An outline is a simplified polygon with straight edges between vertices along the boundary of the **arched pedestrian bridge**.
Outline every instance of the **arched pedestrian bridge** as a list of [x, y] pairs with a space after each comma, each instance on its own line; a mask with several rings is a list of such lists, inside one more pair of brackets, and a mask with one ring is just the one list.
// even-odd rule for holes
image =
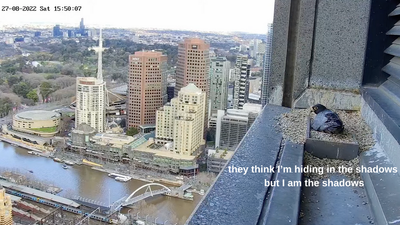
[[[121, 199], [120, 204], [120, 206], [128, 206], [138, 202], [147, 198], [159, 195], [170, 195], [171, 191], [172, 190], [164, 185], [157, 183], [150, 183], [142, 186], [137, 189], [130, 195], [126, 198]], [[135, 196], [136, 193], [145, 188], [146, 188], [145, 193]], [[151, 186], [158, 186], [163, 188], [156, 190], [152, 191]]]

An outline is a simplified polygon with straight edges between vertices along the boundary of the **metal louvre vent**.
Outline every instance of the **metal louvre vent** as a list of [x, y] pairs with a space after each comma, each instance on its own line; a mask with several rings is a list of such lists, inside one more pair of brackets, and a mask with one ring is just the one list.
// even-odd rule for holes
[[394, 56], [387, 65], [382, 68], [384, 72], [390, 75], [390, 76], [379, 88], [397, 104], [400, 106], [400, 8], [400, 4], [398, 4], [395, 10], [394, 10], [388, 15], [399, 20], [394, 26], [394, 27], [387, 32], [386, 35], [395, 36], [399, 36], [384, 52], [389, 55]]

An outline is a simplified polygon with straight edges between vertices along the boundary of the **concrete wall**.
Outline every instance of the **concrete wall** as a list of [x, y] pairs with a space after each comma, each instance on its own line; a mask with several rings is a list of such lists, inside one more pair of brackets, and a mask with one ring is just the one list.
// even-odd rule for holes
[[[346, 108], [359, 109], [361, 101], [357, 98], [362, 79], [368, 30], [370, 7], [370, 0], [300, 0], [296, 1], [284, 0], [275, 0], [274, 28], [271, 71], [269, 91], [270, 95], [269, 103], [291, 107], [295, 106], [302, 108], [314, 103], [307, 98], [315, 99], [317, 95], [309, 94], [303, 97], [302, 104], [295, 105], [295, 100], [300, 98], [310, 88], [319, 90], [326, 89], [333, 91], [339, 90], [357, 94], [356, 96], [350, 95], [350, 102]], [[334, 102], [334, 98], [338, 98], [337, 94], [324, 94], [324, 98], [314, 100], [324, 104], [323, 101]], [[334, 109], [341, 106], [333, 104]], [[346, 99], [348, 97], [338, 96]]]

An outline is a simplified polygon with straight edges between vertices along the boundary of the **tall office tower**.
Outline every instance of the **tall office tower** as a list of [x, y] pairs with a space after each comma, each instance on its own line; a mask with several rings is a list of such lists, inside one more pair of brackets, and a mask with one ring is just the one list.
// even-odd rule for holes
[[223, 110], [227, 108], [228, 88], [229, 65], [229, 61], [224, 57], [211, 58], [210, 71], [210, 99], [209, 97], [210, 105], [209, 112], [210, 118], [209, 123], [209, 127], [215, 128], [217, 115], [217, 110]]
[[79, 30], [82, 36], [83, 34], [84, 36], [85, 31], [84, 20], [85, 19], [81, 18], [79, 29]]
[[262, 106], [264, 106], [268, 103], [269, 99], [268, 87], [269, 85], [269, 78], [271, 71], [271, 65], [272, 45], [273, 30], [273, 26], [272, 24], [268, 24], [268, 29], [266, 43], [266, 50], [264, 55], [263, 70], [262, 82], [261, 93], [261, 102]]
[[11, 198], [8, 194], [7, 196], [5, 190], [0, 184], [0, 225], [13, 225], [12, 212], [12, 205]]
[[233, 108], [236, 109], [243, 109], [243, 105], [247, 102], [249, 91], [249, 86], [248, 82], [250, 73], [250, 65], [248, 65], [248, 57], [243, 55], [238, 55], [237, 57], [235, 69], [234, 91], [233, 98], [234, 102], [233, 103]]
[[177, 96], [181, 88], [184, 87], [190, 83], [194, 83], [200, 89], [208, 94], [209, 89], [208, 84], [209, 68], [210, 60], [209, 55], [209, 51], [210, 45], [202, 40], [197, 38], [191, 38], [183, 40], [185, 42], [180, 43], [178, 47], [178, 57], [176, 73], [176, 79], [175, 96]]
[[97, 78], [93, 77], [77, 77], [76, 94], [75, 123], [75, 127], [83, 123], [87, 124], [93, 128], [98, 132], [103, 132], [105, 128], [106, 120], [106, 113], [107, 95], [106, 84], [103, 79], [102, 72], [102, 52], [104, 49], [102, 46], [102, 33], [100, 28], [99, 46], [93, 48], [98, 54], [98, 61]]
[[182, 155], [190, 155], [199, 149], [201, 145], [205, 145], [205, 140], [203, 139], [204, 127], [204, 115], [206, 111], [206, 93], [192, 83], [190, 83], [185, 87], [184, 87], [178, 92], [178, 96], [174, 98], [162, 108], [157, 111], [156, 136], [156, 141], [163, 144], [173, 142], [173, 148], [169, 151]]
[[168, 96], [167, 95], [167, 56], [162, 54], [161, 52], [153, 51], [141, 51], [129, 56], [128, 96], [128, 103], [127, 107], [128, 111], [128, 127], [133, 127], [138, 128], [141, 126], [154, 127], [156, 123], [156, 113], [157, 109], [163, 106], [167, 101]]
[[60, 25], [57, 25], [53, 27], [53, 37], [58, 37], [63, 35], [62, 31], [61, 33]]
[[[210, 63], [209, 51], [210, 45], [203, 40], [196, 38], [189, 38], [180, 43], [178, 47], [178, 58], [176, 72], [176, 77], [175, 96], [177, 96], [180, 89], [184, 87], [190, 83], [194, 83], [196, 86], [206, 93], [206, 98], [209, 99], [209, 83], [208, 79], [209, 75]], [[208, 105], [207, 103], [204, 122], [204, 126], [207, 127], [208, 122]], [[206, 136], [206, 131], [203, 135]]]

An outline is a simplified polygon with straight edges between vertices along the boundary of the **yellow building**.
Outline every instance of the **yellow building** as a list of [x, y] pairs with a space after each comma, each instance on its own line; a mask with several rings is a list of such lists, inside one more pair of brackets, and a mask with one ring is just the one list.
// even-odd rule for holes
[[12, 205], [10, 196], [6, 195], [5, 190], [0, 184], [0, 225], [11, 225], [13, 224], [12, 215]]
[[164, 143], [173, 142], [173, 146], [169, 151], [182, 155], [190, 155], [198, 149], [202, 145], [205, 143], [203, 138], [204, 128], [204, 116], [206, 112], [206, 93], [199, 89], [192, 82], [178, 92], [178, 97], [172, 99], [170, 104], [165, 105], [165, 106], [157, 111], [156, 132], [156, 142], [166, 144]]
[[26, 133], [45, 137], [49, 137], [53, 136], [57, 133], [59, 129], [60, 119], [61, 115], [57, 112], [41, 110], [34, 110], [32, 111], [27, 111], [16, 114], [13, 118], [13, 122], [12, 126], [14, 130]]

